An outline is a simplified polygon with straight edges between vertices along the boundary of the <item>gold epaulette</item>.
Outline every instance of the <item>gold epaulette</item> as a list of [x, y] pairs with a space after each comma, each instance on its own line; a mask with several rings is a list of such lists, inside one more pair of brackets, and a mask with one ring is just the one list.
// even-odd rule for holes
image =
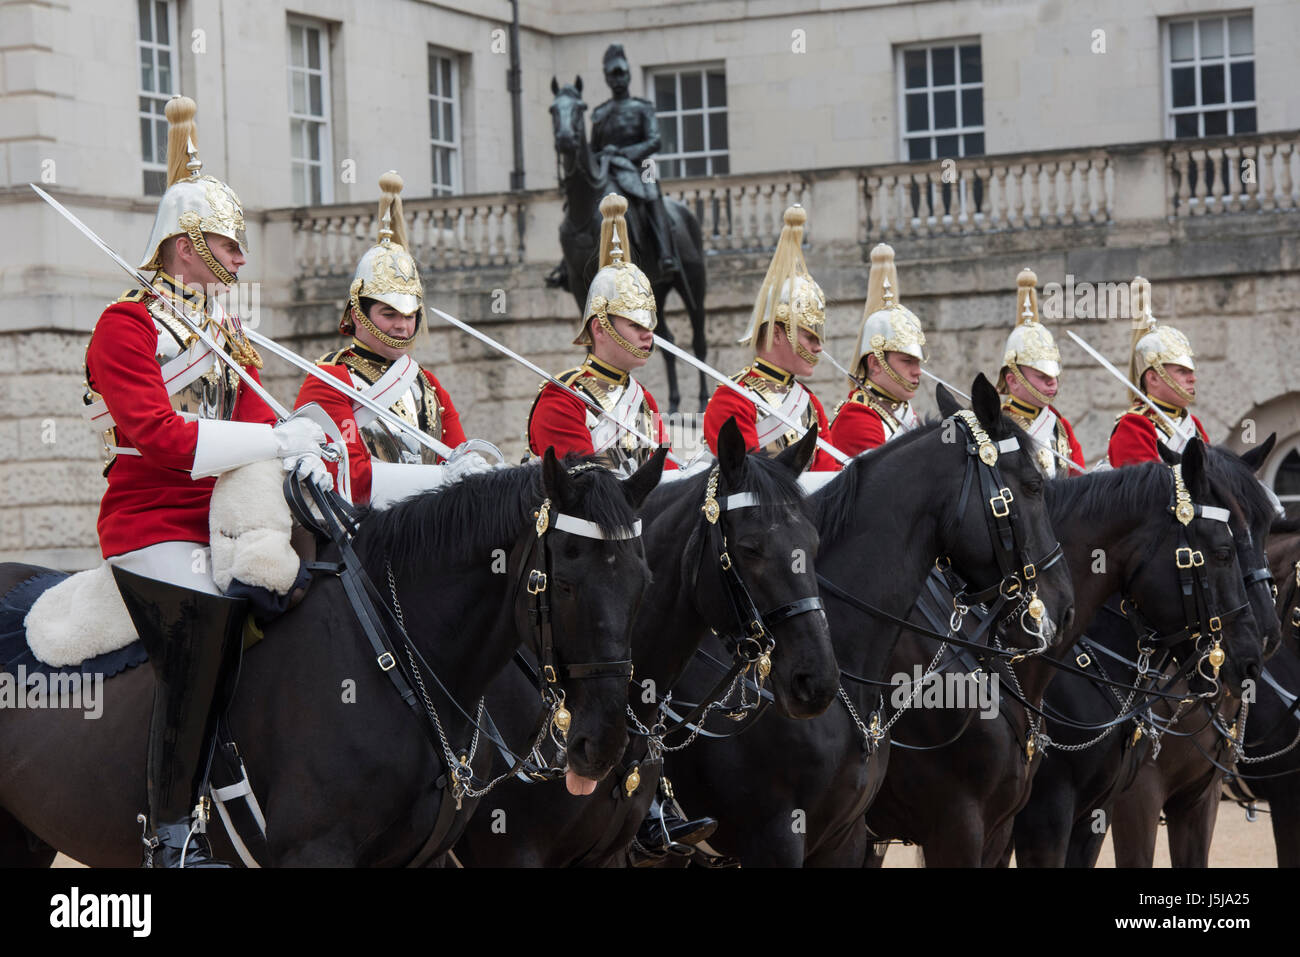
[[563, 371], [554, 377], [567, 387], [572, 385], [583, 373], [583, 368], [580, 366]]
[[1154, 421], [1154, 416], [1149, 413], [1149, 409], [1144, 406], [1136, 405], [1115, 416], [1115, 422], [1117, 423], [1125, 416], [1129, 414], [1136, 414]]
[[746, 367], [746, 368], [730, 376], [731, 380], [738, 384], [748, 375], [753, 371], [751, 367]]
[[319, 366], [334, 365], [339, 364], [343, 355], [349, 351], [347, 347], [328, 353], [316, 360], [315, 364]]
[[113, 303], [130, 302], [142, 302], [147, 298], [152, 298], [154, 294], [150, 291], [138, 288], [134, 288], [124, 293]]
[[865, 391], [859, 388], [853, 392], [847, 401], [855, 402], [864, 405], [869, 405], [868, 399]]

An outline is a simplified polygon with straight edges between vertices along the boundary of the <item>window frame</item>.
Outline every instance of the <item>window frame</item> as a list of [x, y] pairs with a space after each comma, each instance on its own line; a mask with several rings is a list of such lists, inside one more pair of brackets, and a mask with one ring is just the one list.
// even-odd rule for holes
[[[427, 48], [427, 63], [431, 71], [435, 59], [449, 61], [451, 68], [451, 80], [452, 90], [450, 98], [427, 92], [427, 103], [450, 103], [452, 112], [452, 124], [454, 140], [450, 142], [433, 138], [432, 115], [429, 141], [430, 149], [431, 175], [429, 180], [432, 197], [462, 195], [464, 190], [462, 162], [463, 152], [462, 120], [460, 99], [462, 94], [460, 62], [461, 55], [455, 51], [429, 44]], [[437, 164], [433, 161], [436, 149], [450, 149], [452, 156], [449, 170], [452, 180], [449, 187], [437, 182]]]
[[[651, 103], [661, 130], [661, 149], [653, 155], [659, 180], [686, 179], [730, 174], [730, 126], [729, 121], [730, 95], [725, 105], [719, 107], [709, 106], [708, 75], [712, 71], [722, 75], [723, 91], [727, 90], [727, 75], [725, 61], [713, 61], [703, 63], [669, 64], [646, 68], [644, 75], [647, 98]], [[684, 135], [681, 123], [683, 116], [701, 115], [704, 150], [685, 152], [681, 149], [684, 144]], [[682, 107], [681, 78], [683, 73], [698, 73], [701, 78], [701, 108], [687, 110]], [[660, 113], [655, 92], [655, 81], [659, 76], [674, 76], [676, 109]], [[728, 146], [723, 149], [710, 149], [709, 115], [721, 114], [726, 118]], [[669, 117], [675, 124], [678, 152], [666, 153], [662, 148], [662, 130]], [[707, 170], [702, 174], [686, 174], [684, 162], [688, 159], [704, 159]], [[681, 169], [680, 175], [670, 176], [665, 173], [664, 166], [669, 161], [676, 161]], [[726, 159], [727, 172], [715, 172], [714, 161], [720, 158]]]
[[[931, 143], [931, 156], [926, 159], [911, 159], [909, 141], [925, 138], [934, 141], [939, 135], [957, 137], [959, 153], [954, 159], [988, 155], [987, 126], [982, 122], [977, 126], [958, 126], [938, 132], [934, 126], [934, 101], [933, 58], [929, 51], [938, 48], [951, 48], [954, 52], [954, 84], [940, 86], [940, 93], [951, 89], [955, 94], [956, 116], [959, 121], [964, 118], [961, 97], [963, 89], [979, 88], [981, 111], [983, 114], [985, 85], [982, 40], [979, 35], [907, 44], [896, 46], [896, 78], [899, 158], [901, 162], [935, 162], [942, 158], [937, 156], [937, 144]], [[906, 53], [926, 50], [926, 85], [923, 89], [927, 95], [928, 131], [912, 133], [907, 130], [907, 93], [921, 92], [921, 88], [909, 89], [906, 84]], [[980, 80], [976, 83], [964, 83], [961, 74], [960, 47], [975, 45], [980, 50]], [[979, 134], [984, 140], [982, 153], [965, 154], [965, 136]]]
[[[320, 165], [321, 196], [316, 201], [310, 194], [310, 177], [305, 175], [304, 183], [308, 194], [300, 204], [296, 191], [293, 196], [294, 204], [302, 206], [326, 205], [334, 202], [332, 135], [333, 131], [332, 118], [330, 52], [330, 27], [326, 22], [290, 15], [286, 22], [286, 75], [290, 140], [290, 189], [293, 190], [293, 171], [299, 164], [309, 171], [312, 166]], [[302, 72], [308, 79], [318, 71], [321, 79], [321, 116], [296, 113], [293, 108], [293, 77], [295, 71]], [[294, 27], [319, 33], [319, 71], [308, 66], [309, 58], [304, 57], [304, 66], [293, 66], [291, 57], [292, 31]], [[293, 125], [295, 120], [317, 124], [320, 131], [320, 160], [294, 156]], [[309, 47], [304, 47], [304, 53], [309, 52]]]
[[[164, 105], [173, 96], [181, 93], [179, 58], [178, 0], [147, 0], [151, 21], [151, 33], [155, 39], [146, 42], [141, 35], [143, 26], [139, 18], [139, 4], [136, 5], [137, 15], [136, 73], [137, 85], [137, 120], [149, 120], [152, 126], [156, 154], [160, 127], [162, 132], [164, 161], [160, 163], [144, 158], [142, 141], [141, 181], [143, 195], [148, 197], [159, 196], [166, 192], [167, 166], [165, 155], [168, 125], [164, 116], [159, 113], [147, 113], [139, 108], [139, 100], [146, 99], [161, 101]], [[151, 51], [155, 81], [158, 76], [158, 50], [167, 50], [170, 55], [171, 90], [165, 93], [157, 90], [145, 90], [141, 81], [139, 54], [145, 47]], [[163, 3], [168, 11], [169, 34], [166, 45], [157, 42], [156, 3]], [[145, 182], [149, 173], [162, 173], [163, 189], [158, 193], [150, 192]]]
[[[1258, 130], [1258, 88], [1256, 84], [1256, 97], [1248, 101], [1234, 102], [1232, 98], [1231, 64], [1249, 60], [1254, 67], [1258, 62], [1254, 41], [1253, 9], [1224, 12], [1216, 11], [1171, 17], [1162, 21], [1162, 45], [1164, 70], [1165, 139], [1170, 140], [1190, 140], [1222, 135], [1251, 135]], [[1173, 107], [1173, 82], [1172, 37], [1174, 24], [1193, 23], [1193, 58], [1189, 61], [1179, 61], [1179, 68], [1192, 67], [1196, 104], [1189, 107]], [[1199, 21], [1218, 19], [1222, 24], [1224, 45], [1222, 57], [1211, 59], [1207, 65], [1201, 58]], [[1222, 63], [1224, 70], [1224, 98], [1223, 103], [1206, 105], [1202, 102], [1201, 66]], [[1251, 34], [1251, 54], [1231, 54], [1228, 20], [1244, 16], [1250, 18]], [[1256, 110], [1256, 130], [1246, 134], [1238, 134], [1235, 130], [1235, 112], [1242, 109]], [[1227, 117], [1227, 128], [1224, 134], [1205, 134], [1205, 113], [1224, 111]], [[1177, 116], [1196, 115], [1198, 134], [1194, 137], [1178, 137], [1176, 133]]]

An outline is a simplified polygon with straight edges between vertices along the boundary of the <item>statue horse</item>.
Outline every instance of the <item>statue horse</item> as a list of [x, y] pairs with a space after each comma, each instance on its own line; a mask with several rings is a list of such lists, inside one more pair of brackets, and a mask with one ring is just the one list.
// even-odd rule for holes
[[[738, 619], [738, 610], [756, 602], [762, 618], [763, 648], [771, 641], [769, 682], [775, 711], [795, 721], [821, 714], [834, 700], [839, 678], [826, 618], [817, 599], [814, 563], [818, 540], [809, 504], [795, 480], [815, 454], [816, 427], [775, 458], [746, 453], [743, 437], [731, 419], [720, 429], [717, 469], [659, 485], [643, 506], [644, 538], [652, 581], [633, 632], [632, 650], [635, 672], [629, 703], [636, 724], [618, 772], [591, 802], [575, 799], [555, 782], [534, 784], [506, 781], [490, 799], [494, 812], [473, 819], [454, 851], [465, 866], [604, 866], [620, 863], [645, 815], [667, 764], [669, 774], [678, 757], [663, 748], [678, 749], [689, 739], [689, 728], [651, 735], [658, 722], [677, 724], [665, 714], [680, 674], [710, 631], [743, 639], [729, 657], [744, 655], [750, 621]], [[494, 683], [487, 699], [499, 726], [522, 736], [528, 730], [527, 677], [507, 668]], [[690, 793], [677, 792], [688, 810], [694, 804]], [[737, 577], [727, 575], [723, 553]], [[709, 501], [720, 509], [709, 519]], [[504, 836], [492, 823], [505, 821]], [[748, 655], [765, 653], [756, 645]]]
[[[1021, 570], [1028, 566], [1046, 611], [1033, 641], [1044, 648], [1072, 613], [1071, 585], [1047, 519], [1040, 474], [1024, 447], [1028, 440], [1000, 410], [997, 392], [982, 375], [972, 387], [974, 413], [961, 413], [945, 389], [938, 390], [945, 421], [927, 424], [853, 461], [811, 497], [820, 543], [817, 555], [818, 577], [841, 675], [840, 700], [812, 720], [794, 721], [769, 711], [740, 731], [730, 722], [708, 721], [705, 736], [673, 759], [672, 782], [693, 815], [709, 815], [720, 822], [709, 844], [720, 853], [739, 858], [743, 866], [861, 866], [868, 842], [864, 815], [885, 773], [890, 749], [881, 698], [891, 696], [887, 668], [899, 628], [936, 559], [942, 558], [979, 589], [1018, 597], [998, 607], [997, 619], [1008, 618], [1007, 631], [1021, 633], [1032, 591]], [[680, 683], [680, 697], [697, 702], [718, 679], [717, 667], [696, 657]], [[726, 648], [712, 636], [702, 646], [713, 658], [725, 660]]]
[[[1231, 749], [1219, 731], [1233, 721], [1219, 712], [1234, 713], [1247, 681], [1259, 686], [1264, 647], [1276, 643], [1279, 630], [1263, 546], [1275, 511], [1254, 473], [1271, 448], [1271, 441], [1240, 457], [1224, 449], [1204, 449], [1205, 501], [1227, 507], [1232, 541], [1205, 553], [1206, 566], [1223, 606], [1248, 605], [1237, 630], [1224, 618], [1226, 658], [1220, 696], [1189, 707], [1170, 700], [1145, 699], [1073, 674], [1058, 675], [1046, 691], [1045, 707], [1050, 715], [1098, 728], [1137, 708], [1141, 725], [1127, 719], [1105, 733], [1048, 722], [1057, 744], [1037, 774], [1027, 803], [1017, 814], [1012, 828], [1017, 866], [1093, 867], [1109, 827], [1114, 827], [1117, 865], [1150, 866], [1162, 806], [1167, 814], [1173, 866], [1206, 866], [1222, 774], [1206, 756], [1221, 764], [1232, 763]], [[1186, 681], [1170, 682], [1160, 674], [1156, 655], [1145, 679], [1138, 669], [1139, 643], [1133, 626], [1112, 602], [1088, 623], [1081, 643], [1071, 650], [1088, 662], [1088, 673], [1135, 686], [1153, 681], [1169, 693], [1180, 695], [1188, 690]], [[1168, 635], [1183, 626], [1177, 589], [1170, 579], [1162, 603], [1174, 605], [1174, 617], [1162, 623], [1147, 600], [1138, 598], [1136, 608], [1156, 632]], [[1162, 548], [1148, 565], [1169, 564], [1173, 554]], [[1232, 551], [1236, 561], [1226, 574], [1218, 567]], [[1173, 651], [1179, 661], [1187, 662], [1188, 648]], [[1001, 857], [1004, 864], [1013, 850], [1009, 842]], [[1191, 468], [1187, 457], [1195, 442], [1184, 455], [1184, 474]]]
[[[586, 106], [581, 97], [582, 82], [579, 76], [573, 84], [561, 87], [553, 77], [551, 112], [555, 147], [561, 169], [560, 184], [565, 197], [565, 217], [560, 227], [564, 279], [557, 281], [573, 294], [580, 314], [585, 309], [587, 292], [598, 268], [601, 199], [610, 192], [620, 192], [608, 171], [608, 160], [592, 156], [584, 122]], [[649, 280], [655, 297], [659, 325], [656, 333], [675, 344], [663, 307], [668, 293], [676, 289], [685, 304], [692, 328], [692, 352], [703, 362], [707, 354], [704, 305], [706, 288], [705, 252], [700, 226], [695, 214], [685, 204], [664, 198], [680, 270], [672, 275], [661, 275], [657, 256], [647, 255], [653, 244], [649, 224], [641, 222], [639, 204], [635, 197], [629, 200], [628, 224], [632, 258]], [[669, 412], [679, 412], [680, 395], [673, 356], [664, 355], [669, 389]], [[710, 384], [700, 372], [699, 410], [703, 410], [711, 394]]]
[[[476, 704], [521, 643], [551, 645], [557, 682], [549, 685], [569, 713], [566, 776], [582, 791], [607, 774], [624, 753], [631, 621], [647, 582], [641, 539], [633, 536], [635, 510], [660, 478], [661, 453], [622, 483], [607, 470], [588, 467], [567, 472], [549, 450], [540, 464], [470, 476], [364, 517], [351, 543], [354, 555], [405, 636], [394, 656], [420, 691], [413, 710], [391, 686], [392, 661], [377, 661], [340, 577], [318, 577], [301, 604], [266, 626], [264, 639], [247, 650], [228, 720], [266, 819], [264, 866], [410, 866], [433, 863], [453, 845], [485, 784], [492, 749]], [[105, 680], [98, 721], [67, 708], [0, 712], [0, 866], [47, 866], [57, 850], [91, 866], [136, 866], [142, 857], [137, 813], [145, 807], [145, 756], [154, 677], [148, 661]], [[41, 570], [25, 565], [0, 565], [0, 596]], [[448, 764], [469, 764], [469, 790], [453, 794]], [[208, 829], [216, 854], [234, 860], [231, 845], [215, 824]], [[549, 604], [549, 630], [531, 626], [544, 598]]]
[[[920, 845], [929, 866], [978, 866], [1000, 863], [1014, 816], [1043, 788], [1038, 781], [1064, 759], [1034, 732], [1061, 734], [1061, 743], [1093, 736], [1068, 729], [1060, 732], [1027, 709], [1018, 696], [1040, 710], [1057, 672], [1053, 659], [1074, 666], [1080, 650], [1073, 645], [1110, 596], [1122, 590], [1165, 635], [1180, 630], [1183, 615], [1173, 557], [1175, 523], [1168, 510], [1171, 488], [1168, 469], [1158, 463], [1053, 480], [1045, 488], [1052, 525], [1064, 547], [1076, 598], [1074, 622], [1049, 657], [1032, 659], [1001, 672], [997, 720], [978, 720], [971, 709], [919, 709], [904, 715], [895, 728], [890, 772], [866, 819], [869, 829], [882, 838], [899, 839]], [[1254, 631], [1235, 619], [1224, 624], [1233, 674], [1245, 677], [1246, 659], [1259, 663]], [[933, 657], [933, 647], [909, 635], [899, 642], [894, 670], [906, 672]], [[1220, 582], [1211, 581], [1216, 607], [1236, 606], [1241, 583], [1229, 574]], [[1191, 481], [1205, 495], [1199, 451]], [[969, 664], [948, 660], [939, 669], [969, 671]], [[1159, 541], [1156, 557], [1146, 562], [1151, 547]], [[1033, 758], [1026, 744], [1034, 734]], [[1221, 504], [1212, 496], [1205, 504]], [[1097, 563], [1098, 549], [1106, 560]]]

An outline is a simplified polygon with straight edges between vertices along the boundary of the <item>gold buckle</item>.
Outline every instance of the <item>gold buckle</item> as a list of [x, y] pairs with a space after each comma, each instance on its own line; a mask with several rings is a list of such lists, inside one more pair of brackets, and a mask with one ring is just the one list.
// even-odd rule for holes
[[728, 552], [725, 551], [720, 554], [720, 563], [723, 570], [730, 570], [733, 565]]
[[1204, 560], [1203, 553], [1200, 549], [1193, 552], [1193, 559], [1195, 567], [1200, 567], [1204, 565]]
[[532, 569], [530, 573], [527, 590], [529, 594], [536, 595], [546, 590], [548, 582], [546, 573], [536, 569]]
[[1213, 633], [1221, 631], [1222, 627], [1221, 618], [1216, 615], [1209, 620], [1209, 631]]
[[377, 661], [382, 671], [388, 671], [395, 667], [395, 659], [391, 653], [385, 652], [378, 657]]
[[1081, 669], [1086, 669], [1091, 663], [1091, 657], [1085, 652], [1079, 654], [1076, 659], [1076, 662]]
[[543, 669], [544, 675], [548, 683], [553, 684], [557, 681], [557, 676], [554, 667], [548, 663]]
[[1175, 553], [1176, 566], [1180, 569], [1187, 569], [1193, 567], [1194, 561], [1194, 551], [1189, 547], [1178, 547]]
[[1033, 580], [1036, 576], [1036, 569], [1033, 563], [1025, 565], [1023, 569], [1023, 577], [1027, 580]]
[[756, 619], [749, 621], [748, 627], [750, 632], [750, 638], [756, 641], [765, 636], [765, 631], [761, 622]]
[[[1001, 518], [1005, 518], [1009, 516], [1009, 510], [1010, 500], [1004, 497], [1002, 493], [998, 495], [994, 496], [989, 499], [989, 503], [994, 517]], [[999, 511], [999, 503], [1001, 506], [1002, 511]]]

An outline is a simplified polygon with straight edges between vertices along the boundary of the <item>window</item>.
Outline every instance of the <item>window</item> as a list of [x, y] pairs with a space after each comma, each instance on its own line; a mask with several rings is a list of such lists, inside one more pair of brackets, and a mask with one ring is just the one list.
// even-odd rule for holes
[[428, 60], [429, 105], [432, 159], [432, 195], [452, 195], [460, 192], [459, 109], [458, 102], [459, 80], [457, 60], [451, 55], [430, 50]]
[[138, 0], [138, 42], [140, 75], [139, 106], [144, 194], [159, 196], [166, 190], [168, 125], [164, 114], [166, 103], [172, 95], [179, 92], [176, 57], [176, 0]]
[[1169, 81], [1167, 85], [1167, 137], [1188, 138], [1256, 132], [1256, 113], [1252, 18], [1250, 14], [1177, 20], [1166, 24], [1165, 39]]
[[661, 178], [704, 176], [729, 173], [725, 70], [721, 66], [657, 71], [650, 77], [662, 144], [657, 157], [658, 173]]
[[1289, 442], [1279, 443], [1279, 448], [1271, 457], [1273, 475], [1270, 484], [1291, 517], [1300, 516], [1300, 439], [1293, 437]]
[[323, 26], [291, 21], [288, 27], [288, 71], [293, 202], [301, 206], [333, 202], [330, 149], [329, 92], [327, 33]]
[[978, 43], [969, 41], [904, 48], [901, 52], [900, 63], [901, 75], [902, 156], [906, 161], [981, 155], [985, 152], [981, 48]]

